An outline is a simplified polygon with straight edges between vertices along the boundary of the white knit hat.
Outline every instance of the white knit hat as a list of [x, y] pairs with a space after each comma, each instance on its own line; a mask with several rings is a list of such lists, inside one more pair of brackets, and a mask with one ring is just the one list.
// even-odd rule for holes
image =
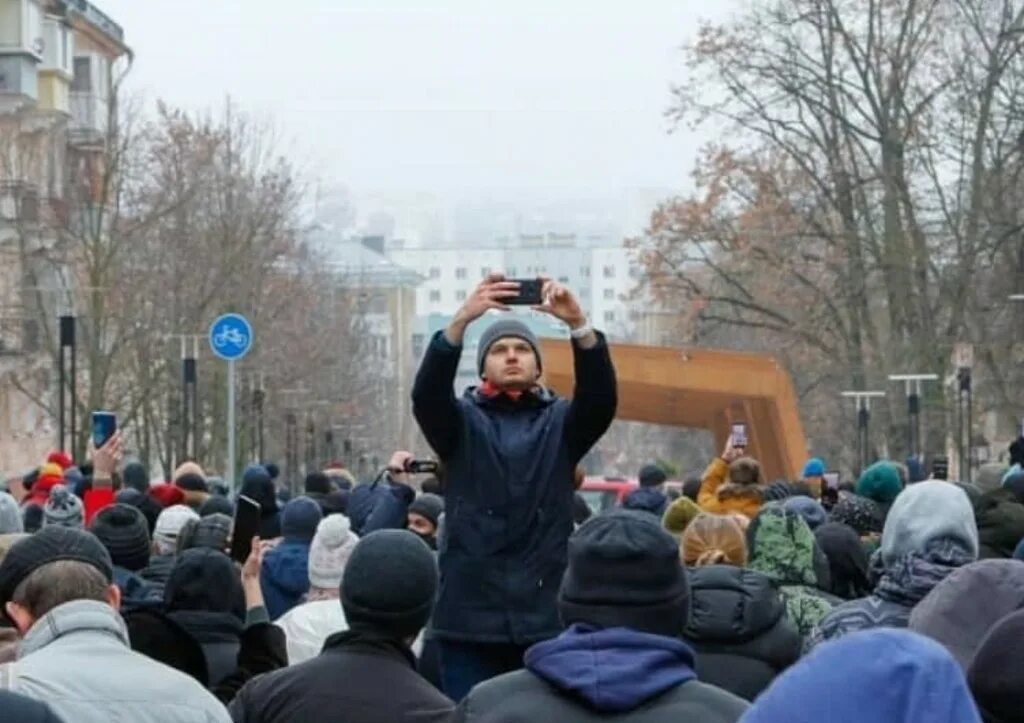
[[198, 520], [200, 516], [188, 506], [178, 504], [165, 509], [158, 515], [153, 534], [153, 539], [162, 554], [170, 554], [174, 552], [180, 531], [189, 520], [193, 519]]
[[311, 544], [308, 563], [309, 579], [312, 587], [324, 589], [338, 589], [347, 563], [359, 539], [357, 535], [351, 531], [351, 523], [348, 517], [342, 514], [331, 514], [320, 521]]

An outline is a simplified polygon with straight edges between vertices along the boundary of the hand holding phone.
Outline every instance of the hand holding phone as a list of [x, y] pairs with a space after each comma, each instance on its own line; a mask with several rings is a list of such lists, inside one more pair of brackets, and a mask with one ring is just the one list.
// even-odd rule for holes
[[505, 303], [511, 306], [533, 306], [541, 304], [543, 300], [542, 293], [543, 285], [541, 279], [511, 279], [510, 281], [518, 285], [518, 291], [516, 296], [507, 299]]
[[107, 411], [94, 411], [92, 414], [92, 440], [94, 448], [99, 451], [114, 435], [117, 431], [117, 419], [114, 413]]

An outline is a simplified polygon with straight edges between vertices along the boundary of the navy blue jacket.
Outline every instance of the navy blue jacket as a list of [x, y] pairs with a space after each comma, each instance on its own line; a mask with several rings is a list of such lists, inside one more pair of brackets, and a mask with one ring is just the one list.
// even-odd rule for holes
[[440, 547], [441, 588], [432, 626], [438, 639], [528, 644], [552, 637], [562, 631], [556, 608], [556, 596], [566, 564], [567, 540], [572, 531], [573, 472], [577, 464], [608, 428], [616, 412], [617, 398], [615, 374], [603, 335], [593, 349], [585, 350], [574, 344], [576, 389], [571, 403], [546, 390], [525, 394], [516, 401], [504, 395], [488, 397], [472, 387], [457, 401], [452, 388], [462, 350], [439, 333], [431, 341], [420, 368], [413, 389], [413, 412], [426, 438], [445, 466], [446, 532]]

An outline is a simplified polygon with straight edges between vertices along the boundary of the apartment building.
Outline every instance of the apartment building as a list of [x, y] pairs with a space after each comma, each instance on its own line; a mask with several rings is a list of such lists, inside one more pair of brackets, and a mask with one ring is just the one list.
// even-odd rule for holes
[[57, 315], [74, 312], [73, 275], [62, 259], [60, 230], [75, 211], [75, 199], [94, 197], [102, 174], [110, 123], [115, 114], [115, 80], [126, 71], [131, 55], [121, 26], [87, 0], [0, 0], [0, 457], [7, 472], [31, 467], [56, 443], [56, 424], [44, 407], [54, 408], [57, 391], [55, 354]]

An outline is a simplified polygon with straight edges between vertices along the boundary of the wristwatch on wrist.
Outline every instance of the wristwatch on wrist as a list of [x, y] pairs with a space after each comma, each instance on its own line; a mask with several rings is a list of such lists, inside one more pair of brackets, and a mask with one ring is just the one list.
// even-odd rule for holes
[[579, 340], [584, 338], [594, 331], [594, 330], [588, 321], [584, 321], [583, 325], [575, 329], [570, 328], [569, 333], [571, 338], [575, 340]]

